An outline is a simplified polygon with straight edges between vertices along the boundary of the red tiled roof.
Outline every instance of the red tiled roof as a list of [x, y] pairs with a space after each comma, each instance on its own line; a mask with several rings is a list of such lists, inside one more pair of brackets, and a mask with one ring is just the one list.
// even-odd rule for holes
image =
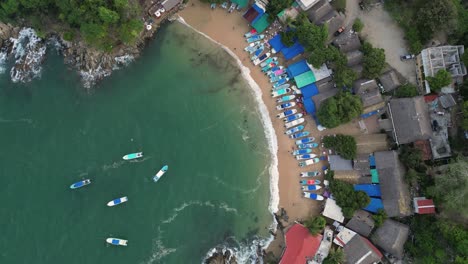
[[431, 160], [432, 158], [432, 153], [430, 144], [428, 140], [419, 140], [414, 142], [414, 146], [415, 148], [420, 150], [422, 155], [422, 159], [425, 160]]
[[416, 212], [419, 214], [431, 214], [435, 213], [435, 206], [432, 199], [426, 199], [424, 200], [417, 200], [417, 205]]
[[432, 102], [433, 101], [438, 98], [438, 95], [428, 95], [424, 96], [424, 99], [426, 103]]
[[367, 239], [365, 237], [361, 236], [361, 237], [376, 254], [381, 258], [383, 257], [382, 253]]
[[321, 242], [322, 235], [313, 236], [309, 233], [308, 229], [303, 226], [299, 224], [296, 224], [288, 230], [286, 234], [286, 250], [279, 264], [305, 264], [307, 260], [313, 258], [317, 251]]

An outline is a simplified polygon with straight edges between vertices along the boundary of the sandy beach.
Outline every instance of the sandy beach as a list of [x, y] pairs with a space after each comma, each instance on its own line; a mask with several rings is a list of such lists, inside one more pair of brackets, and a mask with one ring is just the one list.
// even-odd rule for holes
[[[262, 92], [262, 99], [268, 109], [269, 113], [276, 135], [278, 143], [278, 156], [279, 186], [279, 206], [278, 210], [282, 208], [286, 211], [288, 220], [282, 220], [282, 224], [286, 227], [292, 224], [297, 220], [304, 220], [319, 213], [322, 204], [302, 197], [302, 193], [299, 182], [300, 178], [299, 175], [301, 171], [320, 170], [323, 164], [309, 166], [305, 169], [301, 169], [298, 165], [298, 161], [291, 155], [291, 150], [295, 147], [294, 140], [290, 139], [285, 135], [284, 122], [275, 116], [280, 112], [275, 109], [276, 105], [275, 99], [270, 96], [271, 86], [267, 77], [261, 71], [260, 67], [253, 65], [249, 58], [249, 54], [243, 50], [247, 44], [243, 35], [251, 29], [242, 16], [243, 11], [239, 12], [228, 13], [225, 9], [218, 8], [211, 10], [208, 4], [201, 3], [197, 0], [193, 0], [188, 3], [186, 8], [178, 13], [189, 25], [230, 49], [242, 62], [244, 66], [249, 68], [251, 76], [259, 86]], [[320, 134], [310, 116], [306, 116], [307, 123], [305, 130], [310, 131], [313, 136], [320, 140]], [[281, 244], [282, 234], [278, 233], [277, 238], [270, 246], [268, 250], [274, 252], [276, 255], [281, 254]], [[323, 180], [323, 175], [320, 175], [318, 179]], [[314, 154], [319, 154], [317, 149]], [[284, 67], [288, 64], [282, 64]]]

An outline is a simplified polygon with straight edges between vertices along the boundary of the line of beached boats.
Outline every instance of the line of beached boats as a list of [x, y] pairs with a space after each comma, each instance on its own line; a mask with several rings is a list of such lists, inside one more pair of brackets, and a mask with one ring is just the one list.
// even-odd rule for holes
[[[128, 240], [123, 239], [119, 238], [114, 238], [110, 237], [105, 239], [108, 244], [119, 246], [127, 246]], [[112, 200], [107, 203], [107, 206], [110, 207], [116, 206], [124, 203], [128, 201], [127, 195], [122, 197], [118, 198]], [[70, 189], [78, 189], [86, 186], [91, 184], [91, 179], [85, 179], [74, 183], [70, 187]], [[164, 165], [152, 178], [154, 182], [158, 182], [161, 178], [168, 170], [168, 165]], [[131, 153], [126, 155], [121, 159], [128, 161], [138, 159], [143, 157], [143, 152], [137, 152], [135, 153]]]
[[[268, 50], [269, 44], [264, 39], [265, 35], [259, 34], [253, 29], [244, 35], [248, 44], [244, 50], [250, 54], [250, 58], [254, 65], [260, 65], [262, 73], [265, 73], [272, 85], [271, 96], [276, 99], [277, 104], [276, 109], [282, 111], [276, 116], [285, 122], [284, 127], [287, 129], [285, 133], [289, 138], [294, 139], [298, 149], [292, 152], [293, 156], [299, 161], [299, 167], [305, 167], [319, 163], [323, 158], [312, 153], [314, 149], [319, 147], [318, 143], [314, 142], [315, 138], [310, 136], [310, 131], [304, 131], [305, 125], [304, 113], [298, 113], [295, 100], [300, 96], [301, 92], [297, 87], [289, 83], [290, 79], [285, 68], [279, 64], [277, 57], [270, 57], [276, 52]], [[316, 200], [324, 200], [323, 196], [310, 192], [322, 189], [319, 180], [302, 180], [301, 183], [304, 193], [304, 197]], [[322, 174], [318, 171], [301, 172], [301, 177], [316, 177]]]

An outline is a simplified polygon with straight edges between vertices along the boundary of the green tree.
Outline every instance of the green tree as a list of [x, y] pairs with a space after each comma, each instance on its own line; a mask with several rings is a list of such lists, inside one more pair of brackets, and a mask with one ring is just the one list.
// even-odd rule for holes
[[338, 134], [334, 136], [332, 135], [326, 136], [323, 138], [323, 142], [325, 147], [328, 148], [335, 150], [339, 155], [346, 159], [353, 159], [356, 157], [357, 151], [357, 144], [355, 139], [353, 136]]
[[356, 20], [354, 22], [352, 27], [354, 31], [359, 32], [361, 32], [364, 27], [364, 25], [362, 21], [358, 18], [356, 18]]
[[8, 0], [4, 2], [3, 2], [0, 4], [6, 15], [10, 16], [14, 15], [18, 12], [19, 4], [17, 0]]
[[376, 215], [375, 213], [372, 217], [375, 223], [375, 227], [380, 227], [387, 218], [387, 215], [383, 209], [379, 209]]
[[464, 101], [462, 106], [462, 110], [463, 118], [461, 126], [464, 130], [468, 130], [468, 101]]
[[345, 258], [343, 250], [340, 248], [332, 248], [327, 256], [322, 263], [325, 264], [343, 264], [345, 260]]
[[98, 10], [99, 10], [99, 16], [102, 21], [107, 24], [112, 24], [116, 23], [119, 19], [120, 18], [118, 13], [101, 6]]
[[80, 30], [84, 38], [88, 43], [93, 45], [97, 45], [106, 37], [107, 33], [105, 27], [101, 25], [92, 23], [86, 23], [81, 26]]
[[269, 14], [268, 18], [269, 22], [273, 22], [276, 18], [279, 13], [285, 9], [291, 6], [293, 2], [293, 0], [270, 0], [267, 5], [266, 8], [266, 13]]
[[308, 49], [306, 50], [313, 51], [316, 49], [321, 49], [325, 48], [325, 44], [328, 38], [328, 32], [326, 26], [318, 26], [309, 22], [308, 20], [303, 20], [297, 20], [302, 22], [296, 28], [296, 34], [300, 43]]
[[321, 233], [321, 232], [324, 228], [326, 224], [326, 223], [325, 219], [321, 216], [315, 216], [317, 217], [313, 217], [305, 222], [304, 224], [308, 229], [311, 234], [314, 235]]
[[338, 125], [346, 123], [357, 117], [361, 114], [363, 109], [361, 100], [358, 96], [350, 94], [349, 92], [341, 92], [336, 95], [328, 99], [322, 103], [317, 113], [318, 118], [320, 123], [324, 126], [328, 128], [333, 128], [338, 126]]
[[120, 38], [124, 44], [132, 44], [135, 42], [139, 35], [143, 27], [143, 23], [137, 19], [132, 19], [121, 26], [119, 34], [120, 34]]
[[467, 66], [468, 68], [468, 52], [464, 52], [461, 59], [462, 59], [462, 61], [466, 68]]
[[128, 0], [114, 0], [114, 4], [115, 8], [119, 10], [128, 7]]
[[463, 217], [468, 218], [468, 160], [465, 158], [459, 158], [456, 162], [449, 164], [447, 170], [441, 175], [435, 177], [435, 184], [430, 193], [435, 196], [436, 200], [441, 202], [444, 210], [462, 215]]
[[450, 73], [444, 69], [442, 69], [437, 72], [434, 77], [429, 76], [425, 78], [427, 80], [432, 91], [439, 92], [443, 87], [447, 86], [452, 83], [452, 78]]
[[293, 45], [295, 41], [296, 35], [294, 31], [292, 30], [284, 32], [280, 32], [281, 40], [285, 45], [289, 47]]
[[385, 54], [383, 49], [378, 48], [374, 48], [370, 43], [367, 42], [362, 45], [362, 50], [364, 54], [363, 61], [363, 76], [369, 79], [373, 79], [379, 77], [385, 67]]
[[427, 40], [431, 37], [433, 33], [441, 29], [453, 27], [453, 23], [449, 23], [455, 19], [456, 19], [457, 13], [454, 4], [452, 0], [435, 0], [431, 1], [421, 1], [419, 10], [417, 11], [416, 20], [416, 24], [423, 36], [423, 39]]
[[409, 84], [405, 84], [397, 88], [395, 92], [395, 96], [399, 98], [408, 97], [413, 97], [418, 95], [418, 91], [416, 86], [412, 84], [408, 83]]
[[420, 150], [415, 148], [405, 145], [401, 147], [400, 152], [400, 159], [402, 163], [406, 165], [406, 167], [414, 169], [419, 167], [421, 165], [422, 161], [422, 154]]

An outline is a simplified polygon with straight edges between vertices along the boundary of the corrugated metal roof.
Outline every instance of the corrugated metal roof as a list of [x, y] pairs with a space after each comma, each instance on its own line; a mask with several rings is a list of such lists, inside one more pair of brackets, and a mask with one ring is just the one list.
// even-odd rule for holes
[[253, 26], [257, 31], [259, 33], [263, 32], [270, 24], [268, 21], [268, 14], [263, 14], [262, 17], [261, 17], [252, 24], [252, 28]]
[[307, 85], [315, 82], [316, 80], [314, 73], [312, 71], [308, 71], [299, 75], [294, 78], [297, 86], [299, 88], [301, 88]]

